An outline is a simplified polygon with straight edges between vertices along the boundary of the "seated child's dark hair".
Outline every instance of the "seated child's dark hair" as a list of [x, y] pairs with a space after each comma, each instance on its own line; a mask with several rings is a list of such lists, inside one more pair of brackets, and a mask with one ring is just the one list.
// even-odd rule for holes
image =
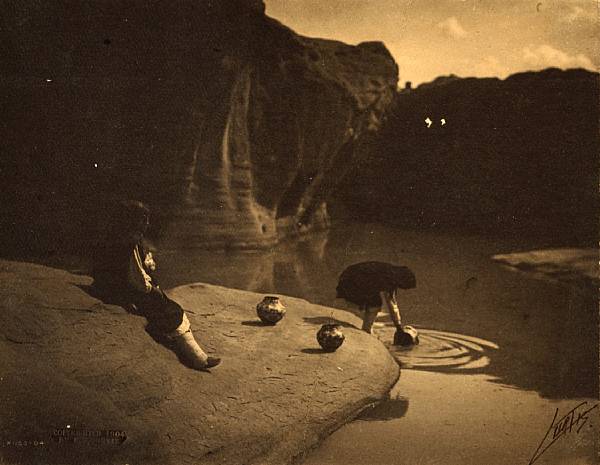
[[117, 213], [115, 216], [115, 225], [118, 231], [123, 234], [127, 234], [138, 230], [141, 224], [149, 221], [150, 215], [150, 209], [142, 202], [135, 200], [126, 200], [119, 203]]

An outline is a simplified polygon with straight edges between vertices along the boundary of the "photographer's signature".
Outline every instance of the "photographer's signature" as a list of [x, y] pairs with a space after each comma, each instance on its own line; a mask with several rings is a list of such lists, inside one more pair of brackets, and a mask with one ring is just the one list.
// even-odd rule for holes
[[555, 412], [554, 417], [544, 437], [540, 443], [529, 463], [531, 465], [541, 457], [547, 449], [551, 447], [554, 443], [574, 430], [578, 434], [589, 420], [588, 414], [593, 410], [598, 407], [598, 403], [588, 408], [588, 401], [583, 401], [576, 406], [563, 416], [557, 419], [559, 410], [558, 407]]

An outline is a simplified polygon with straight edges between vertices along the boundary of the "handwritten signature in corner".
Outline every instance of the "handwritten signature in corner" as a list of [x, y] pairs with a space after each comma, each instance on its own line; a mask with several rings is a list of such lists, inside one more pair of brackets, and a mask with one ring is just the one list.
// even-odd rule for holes
[[587, 409], [588, 402], [584, 400], [560, 418], [558, 418], [559, 409], [557, 408], [555, 412], [554, 417], [544, 437], [535, 452], [528, 465], [533, 465], [544, 453], [550, 447], [561, 438], [572, 432], [574, 427], [577, 434], [589, 420], [588, 414], [593, 410], [598, 407], [597, 403]]

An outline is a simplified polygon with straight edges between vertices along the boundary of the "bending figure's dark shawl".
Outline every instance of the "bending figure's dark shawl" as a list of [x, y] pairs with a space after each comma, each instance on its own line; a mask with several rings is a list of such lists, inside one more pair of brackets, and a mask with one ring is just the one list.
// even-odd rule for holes
[[337, 296], [362, 307], [380, 307], [382, 303], [379, 293], [385, 291], [392, 293], [398, 288], [405, 289], [416, 288], [416, 278], [412, 271], [408, 268], [404, 266], [397, 266], [386, 262], [370, 261], [354, 264], [346, 268], [339, 277], [337, 288]]

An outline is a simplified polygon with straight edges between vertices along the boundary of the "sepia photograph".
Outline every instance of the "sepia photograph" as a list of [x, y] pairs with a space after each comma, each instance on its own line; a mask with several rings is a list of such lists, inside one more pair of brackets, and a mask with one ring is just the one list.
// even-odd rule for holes
[[599, 249], [600, 207], [600, 3], [596, 0], [1, 0], [0, 8], [0, 465], [600, 465]]

